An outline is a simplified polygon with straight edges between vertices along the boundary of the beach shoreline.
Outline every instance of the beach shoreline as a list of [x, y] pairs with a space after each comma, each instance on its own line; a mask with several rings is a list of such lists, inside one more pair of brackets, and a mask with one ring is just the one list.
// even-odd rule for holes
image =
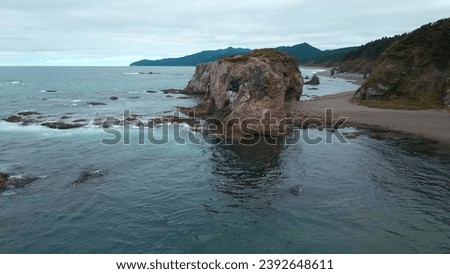
[[419, 136], [427, 139], [434, 140], [446, 145], [450, 145], [450, 113], [446, 110], [438, 110], [434, 109], [426, 110], [398, 110], [371, 108], [353, 103], [351, 102], [354, 92], [345, 92], [336, 94], [318, 97], [314, 100], [306, 101], [292, 102], [286, 104], [287, 109], [295, 115], [299, 115], [315, 117], [325, 115], [325, 109], [332, 109], [335, 118], [344, 117], [348, 117], [348, 123], [370, 127], [375, 126], [390, 130], [403, 132]]
[[355, 73], [350, 73], [344, 72], [346, 73], [335, 72], [332, 76], [331, 73], [331, 69], [333, 68], [325, 67], [324, 66], [323, 71], [320, 71], [315, 74], [320, 78], [320, 77], [339, 78], [346, 80], [353, 83], [357, 85], [361, 85], [365, 80], [363, 74]]

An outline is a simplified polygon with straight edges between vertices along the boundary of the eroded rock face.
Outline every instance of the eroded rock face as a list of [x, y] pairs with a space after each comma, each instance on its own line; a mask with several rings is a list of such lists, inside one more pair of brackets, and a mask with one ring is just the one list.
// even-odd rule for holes
[[314, 75], [313, 75], [311, 80], [308, 81], [303, 84], [306, 85], [318, 85], [320, 84], [320, 80], [318, 76]]
[[[280, 120], [286, 117], [284, 102], [299, 100], [302, 93], [303, 83], [297, 60], [289, 55], [270, 49], [262, 50], [255, 50], [250, 54], [227, 57], [223, 58], [216, 62], [199, 64], [193, 77], [183, 92], [189, 94], [205, 94], [204, 102], [195, 107], [195, 115], [205, 118], [215, 118], [225, 124], [231, 120], [241, 122], [250, 119], [261, 122], [252, 128], [262, 134], [269, 133], [268, 118]], [[185, 113], [191, 110], [183, 109]]]

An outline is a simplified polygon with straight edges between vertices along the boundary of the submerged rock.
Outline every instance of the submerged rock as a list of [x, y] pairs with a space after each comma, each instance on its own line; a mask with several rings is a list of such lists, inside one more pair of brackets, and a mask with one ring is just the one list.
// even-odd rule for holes
[[8, 183], [10, 185], [16, 187], [23, 187], [39, 178], [36, 177], [31, 177], [25, 176], [27, 177], [17, 176], [10, 176]]
[[35, 120], [37, 119], [27, 118], [29, 119], [24, 119], [21, 124], [23, 126], [27, 126], [35, 124], [42, 122], [43, 121]]
[[106, 105], [106, 103], [98, 102], [87, 102], [88, 105], [98, 106], [99, 105]]
[[111, 117], [107, 117], [105, 118], [96, 118], [93, 123], [94, 123], [94, 125], [100, 126], [104, 128], [108, 128], [112, 126], [116, 126], [121, 124], [122, 122], [121, 120], [116, 118]]
[[34, 111], [26, 111], [22, 112], [19, 112], [16, 114], [24, 116], [35, 115], [41, 115], [41, 113]]
[[204, 118], [214, 118], [219, 120], [222, 125], [229, 125], [230, 121], [236, 121], [240, 125], [252, 118], [253, 122], [249, 131], [253, 134], [269, 134], [272, 127], [277, 131], [278, 125], [272, 125], [273, 118], [280, 120], [286, 117], [284, 103], [288, 101], [298, 101], [302, 93], [303, 82], [296, 58], [272, 49], [253, 50], [250, 54], [226, 57], [211, 63], [205, 63], [197, 65], [195, 74], [183, 92], [189, 94], [205, 94], [204, 102], [193, 108], [186, 108], [180, 109], [185, 113], [198, 115]]
[[202, 125], [199, 120], [191, 118], [187, 118], [174, 116], [162, 116], [164, 117], [156, 118], [149, 120], [147, 126], [150, 127], [154, 127], [163, 124], [173, 123], [176, 124], [182, 124], [184, 123], [189, 125], [190, 127], [195, 128], [199, 127]]
[[162, 93], [169, 94], [177, 94], [182, 93], [186, 90], [174, 89], [165, 89], [160, 91], [164, 92]]
[[85, 126], [87, 124], [79, 123], [67, 123], [60, 121], [56, 122], [47, 122], [40, 124], [43, 126], [54, 129], [62, 129], [60, 130], [68, 129], [77, 128]]
[[12, 176], [9, 174], [4, 173], [0, 173], [0, 190], [4, 190], [8, 187], [23, 187], [28, 184], [36, 180], [37, 178], [38, 177], [20, 176]]
[[81, 172], [77, 179], [71, 184], [76, 185], [82, 183], [83, 183], [91, 179], [92, 179], [104, 176], [105, 172], [102, 170], [98, 170], [94, 171], [85, 171]]
[[135, 121], [142, 117], [141, 115], [135, 114], [131, 114], [124, 120], [129, 121]]
[[14, 123], [18, 123], [22, 122], [24, 118], [22, 116], [16, 115], [12, 115], [8, 117], [9, 118], [3, 119], [7, 122]]

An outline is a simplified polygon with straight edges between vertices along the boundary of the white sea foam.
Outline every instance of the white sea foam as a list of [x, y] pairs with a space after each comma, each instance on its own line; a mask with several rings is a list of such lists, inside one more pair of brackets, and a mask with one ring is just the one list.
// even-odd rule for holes
[[92, 125], [92, 126], [89, 125], [77, 128], [68, 129], [62, 130], [49, 128], [45, 126], [40, 125], [39, 123], [35, 124], [29, 125], [24, 126], [18, 123], [11, 123], [4, 121], [0, 121], [0, 130], [3, 132], [25, 132], [34, 133], [45, 136], [52, 135], [50, 136], [57, 135], [70, 135], [84, 133], [94, 132], [99, 132], [99, 126]]
[[26, 177], [22, 174], [17, 174], [19, 175], [11, 175], [10, 178], [13, 179], [22, 179]]
[[13, 195], [16, 193], [12, 190], [6, 190], [8, 191], [4, 191], [2, 194], [2, 196], [8, 196]]
[[22, 81], [18, 80], [14, 80], [10, 81], [4, 81], [0, 82], [0, 85], [24, 85], [24, 83]]

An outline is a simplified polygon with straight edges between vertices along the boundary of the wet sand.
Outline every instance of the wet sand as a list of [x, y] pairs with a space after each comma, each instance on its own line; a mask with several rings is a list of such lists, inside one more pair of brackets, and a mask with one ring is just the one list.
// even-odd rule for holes
[[370, 108], [350, 102], [354, 92], [346, 92], [319, 97], [316, 100], [287, 103], [287, 108], [294, 113], [302, 113], [309, 116], [324, 116], [326, 108], [332, 108], [334, 113], [334, 118], [345, 117], [349, 117], [348, 121], [353, 123], [380, 126], [387, 129], [401, 131], [441, 142], [450, 145], [450, 112], [446, 110], [397, 110]]

